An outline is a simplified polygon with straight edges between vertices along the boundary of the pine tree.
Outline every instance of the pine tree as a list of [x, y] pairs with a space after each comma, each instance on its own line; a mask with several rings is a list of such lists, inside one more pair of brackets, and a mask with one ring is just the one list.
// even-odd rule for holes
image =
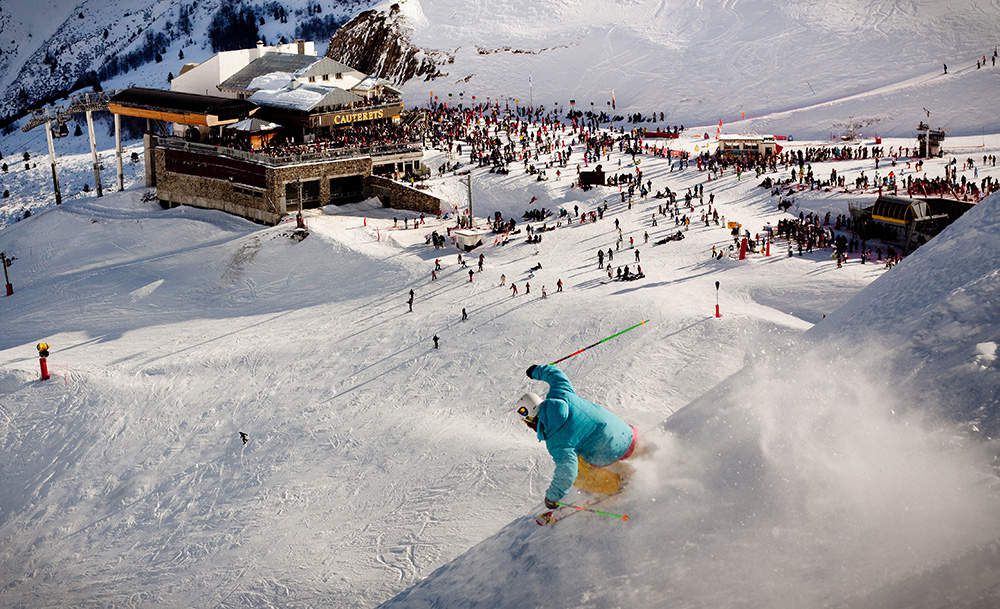
[[82, 131], [81, 127], [79, 123], [76, 123], [74, 129], [73, 136], [76, 137], [82, 136]]
[[178, 55], [178, 59], [183, 61], [184, 57], [183, 49], [180, 49]]
[[172, 72], [168, 72], [167, 80], [168, 82], [168, 83], [173, 81], [174, 75], [173, 76]]

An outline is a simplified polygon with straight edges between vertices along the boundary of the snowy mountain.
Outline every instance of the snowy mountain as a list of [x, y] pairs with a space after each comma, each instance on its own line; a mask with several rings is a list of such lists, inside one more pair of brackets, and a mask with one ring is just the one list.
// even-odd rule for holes
[[304, 0], [262, 1], [197, 0], [190, 2], [175, 0], [44, 0], [42, 10], [37, 2], [14, 0], [0, 6], [0, 91], [4, 92], [0, 104], [0, 121], [8, 120], [74, 90], [99, 84], [107, 89], [135, 85], [166, 88], [168, 74], [178, 74], [183, 63], [203, 61], [216, 50], [251, 47], [258, 38], [270, 42], [306, 37], [324, 45], [336, 28], [372, 3], [362, 0]]
[[[130, 85], [166, 86], [168, 73], [178, 74], [182, 63], [206, 59], [218, 43], [260, 37], [270, 41], [306, 36], [323, 45], [342, 23], [356, 17], [334, 40], [329, 54], [404, 83], [411, 105], [424, 103], [430, 93], [455, 103], [489, 99], [565, 106], [576, 99], [578, 109], [608, 109], [614, 91], [617, 114], [663, 112], [665, 124], [739, 123], [733, 129], [822, 137], [841, 133], [854, 121], [868, 134], [908, 135], [927, 107], [938, 124], [955, 135], [999, 131], [1000, 121], [980, 100], [989, 99], [1000, 83], [1000, 71], [975, 69], [976, 58], [993, 53], [1000, 14], [988, 0], [869, 2], [858, 0], [783, 3], [772, 0], [617, 0], [610, 4], [595, 0], [498, 0], [484, 3], [450, 0], [405, 0], [375, 4], [365, 0], [244, 2], [153, 0], [73, 0], [46, 0], [45, 10], [26, 0], [15, 0], [0, 7], [0, 117], [13, 117], [75, 88], [99, 82], [105, 88]], [[247, 12], [256, 16], [256, 30], [212, 35], [212, 20], [228, 23]]]
[[[938, 122], [952, 134], [975, 134], [1000, 130], [1000, 119], [983, 102], [1000, 86], [1000, 71], [974, 69], [977, 58], [993, 53], [1000, 16], [995, 4], [985, 0], [878, 2], [855, 0], [783, 3], [772, 0], [566, 0], [473, 2], [448, 0], [405, 0], [381, 5], [383, 12], [412, 30], [411, 43], [437, 62], [440, 74], [427, 80], [427, 68], [407, 83], [411, 103], [424, 103], [430, 94], [454, 104], [487, 99], [568, 107], [571, 99], [579, 110], [609, 110], [614, 95], [617, 114], [663, 112], [663, 124], [711, 125], [723, 120], [736, 130], [786, 133], [813, 138], [842, 133], [850, 122], [860, 123], [865, 134], [909, 135], [927, 107]], [[388, 77], [411, 72], [384, 59], [397, 56], [392, 40], [380, 60]], [[336, 39], [330, 54], [351, 57], [352, 36], [343, 49]], [[364, 30], [371, 17], [365, 16], [357, 29]], [[950, 65], [949, 76], [944, 78], [942, 63]]]

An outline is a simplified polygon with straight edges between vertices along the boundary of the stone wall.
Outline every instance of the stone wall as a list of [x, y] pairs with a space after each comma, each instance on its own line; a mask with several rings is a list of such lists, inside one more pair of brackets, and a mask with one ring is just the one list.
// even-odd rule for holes
[[441, 208], [442, 201], [437, 197], [386, 178], [371, 175], [366, 181], [366, 196], [378, 198], [385, 207], [408, 210], [437, 216]]
[[165, 150], [161, 149], [153, 149], [157, 197], [160, 201], [172, 204], [182, 204], [196, 207], [219, 210], [266, 224], [273, 225], [279, 222], [283, 214], [280, 200], [276, 201], [268, 191], [238, 184], [230, 181], [170, 172], [166, 170]]
[[277, 202], [283, 214], [289, 211], [285, 202], [285, 184], [293, 183], [300, 179], [306, 181], [320, 179], [320, 205], [326, 205], [330, 200], [330, 179], [354, 175], [369, 176], [372, 171], [372, 161], [370, 157], [364, 157], [344, 160], [316, 162], [275, 168], [268, 170], [267, 183], [267, 188], [273, 200]]
[[[365, 176], [364, 197], [378, 197], [383, 206], [437, 215], [441, 208], [441, 200], [437, 197], [386, 178], [371, 175], [373, 166], [371, 157], [314, 162], [278, 167], [258, 166], [264, 176], [263, 189], [228, 179], [183, 173], [167, 170], [167, 153], [165, 149], [154, 148], [147, 152], [147, 164], [150, 170], [147, 179], [156, 183], [158, 200], [174, 205], [181, 204], [210, 209], [215, 209], [267, 224], [277, 224], [283, 216], [296, 210], [289, 210], [285, 198], [285, 186], [299, 181], [319, 180], [319, 204], [325, 206], [331, 199], [330, 179], [351, 176]], [[260, 185], [259, 177], [255, 173], [253, 182]], [[182, 151], [171, 151], [172, 154], [186, 154]], [[193, 173], [207, 174], [212, 172], [198, 171]], [[150, 153], [153, 158], [152, 164], [148, 162]]]

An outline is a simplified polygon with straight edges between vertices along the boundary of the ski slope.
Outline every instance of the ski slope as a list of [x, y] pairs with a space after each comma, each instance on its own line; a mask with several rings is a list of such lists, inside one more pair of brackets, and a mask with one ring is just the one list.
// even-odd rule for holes
[[[774, 600], [793, 588], [807, 599], [839, 599], [946, 562], [995, 535], [996, 494], [985, 444], [958, 434], [989, 421], [955, 410], [946, 434], [921, 421], [923, 405], [896, 417], [883, 408], [899, 398], [879, 382], [884, 354], [874, 347], [832, 372], [811, 348], [810, 328], [873, 282], [872, 290], [901, 270], [853, 261], [840, 270], [822, 250], [805, 256], [709, 261], [709, 249], [729, 243], [728, 230], [692, 224], [683, 241], [651, 245], [676, 229], [667, 217], [650, 226], [657, 199], [621, 205], [616, 189], [574, 190], [570, 174], [541, 183], [519, 171], [502, 177], [476, 169], [472, 177], [479, 215], [524, 210], [534, 194], [542, 206], [610, 207], [603, 222], [559, 227], [535, 247], [521, 242], [483, 249], [487, 265], [471, 284], [453, 249], [435, 251], [424, 245], [425, 234], [446, 224], [434, 219], [418, 230], [393, 230], [393, 212], [368, 203], [309, 214], [310, 237], [293, 241], [288, 225], [266, 228], [217, 212], [185, 208], [162, 210], [135, 188], [99, 199], [82, 195], [0, 230], [0, 249], [18, 257], [11, 271], [16, 295], [0, 300], [0, 582], [5, 606], [238, 607], [374, 607], [434, 574], [394, 603], [409, 607], [453, 597], [442, 606], [492, 605], [535, 606], [542, 592], [527, 561], [544, 555], [560, 573], [545, 605], [614, 606], [622, 589], [643, 607], [659, 599]], [[626, 532], [577, 516], [549, 532], [523, 526], [536, 511], [553, 466], [545, 450], [513, 415], [513, 401], [530, 386], [522, 374], [527, 364], [549, 361], [645, 318], [650, 325], [567, 362], [565, 368], [582, 394], [608, 406], [635, 424], [660, 447], [619, 504], [635, 516]], [[785, 217], [755, 180], [729, 175], [705, 185], [724, 215], [754, 231]], [[645, 282], [608, 282], [594, 260], [597, 248], [615, 248], [614, 218], [639, 245]], [[978, 345], [993, 340], [983, 319], [962, 327], [961, 354], [981, 368], [983, 388], [995, 387], [995, 365]], [[705, 180], [695, 169], [671, 173], [663, 160], [643, 157], [644, 177], [681, 192]], [[996, 252], [994, 199], [963, 225], [982, 256]], [[874, 196], [808, 190], [796, 197], [800, 210], [845, 212], [848, 203]], [[461, 204], [460, 176], [434, 178], [430, 187]], [[39, 383], [34, 344], [49, 342], [51, 381]], [[834, 166], [851, 181], [870, 161], [816, 164], [819, 176]], [[756, 361], [736, 394], [722, 384], [718, 400], [708, 390]], [[977, 155], [1000, 151], [1000, 140], [954, 139]], [[613, 153], [608, 165], [632, 172], [631, 157]], [[722, 319], [713, 318], [715, 281], [721, 281]], [[517, 298], [498, 285], [501, 273], [522, 288]], [[446, 268], [436, 282], [429, 275], [437, 256]], [[66, 161], [85, 176], [86, 154]], [[927, 162], [928, 175], [940, 173], [947, 158]], [[633, 251], [622, 249], [615, 264], [634, 263]], [[845, 581], [826, 578], [831, 564], [844, 571]], [[426, 160], [433, 168], [448, 155], [431, 151]], [[413, 314], [405, 307], [409, 289], [416, 291]], [[790, 574], [782, 586], [763, 575]]]
[[[541, 530], [528, 515], [517, 520], [381, 607], [760, 607], [987, 607], [1000, 601], [996, 580], [1000, 498], [993, 463], [996, 447], [957, 438], [951, 425], [973, 408], [996, 421], [1000, 375], [977, 341], [996, 345], [999, 196], [993, 196], [800, 338], [781, 342], [756, 355], [751, 364], [643, 436], [657, 445], [655, 455], [638, 460], [636, 476], [623, 495], [600, 504], [601, 509], [630, 514], [629, 523], [583, 514]], [[950, 382], [957, 351], [966, 361], [959, 383]], [[951, 392], [926, 392], [943, 381]]]

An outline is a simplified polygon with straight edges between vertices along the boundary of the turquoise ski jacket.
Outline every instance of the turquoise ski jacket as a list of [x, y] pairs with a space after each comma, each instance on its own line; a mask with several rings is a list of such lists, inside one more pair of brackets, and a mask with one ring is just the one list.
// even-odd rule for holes
[[553, 365], [540, 365], [531, 369], [531, 378], [549, 383], [549, 390], [546, 397], [539, 406], [537, 432], [537, 440], [546, 442], [547, 448], [556, 465], [553, 479], [546, 493], [546, 498], [553, 502], [562, 499], [576, 480], [578, 472], [578, 456], [588, 463], [598, 467], [606, 466], [620, 459], [627, 451], [632, 441], [633, 433], [629, 425], [606, 409], [578, 396], [564, 373]]

